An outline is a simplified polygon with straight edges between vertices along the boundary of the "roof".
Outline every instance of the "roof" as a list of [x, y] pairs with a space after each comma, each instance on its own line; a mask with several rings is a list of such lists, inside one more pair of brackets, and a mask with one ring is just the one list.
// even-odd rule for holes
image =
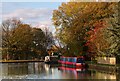
[[68, 57], [70, 56], [65, 57], [67, 56], [61, 56], [64, 58], [84, 58], [83, 56], [73, 57]]

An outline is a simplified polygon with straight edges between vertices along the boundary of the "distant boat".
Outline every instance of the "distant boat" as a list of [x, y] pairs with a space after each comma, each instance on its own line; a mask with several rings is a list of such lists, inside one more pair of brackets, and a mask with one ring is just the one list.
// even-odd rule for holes
[[51, 64], [58, 63], [58, 61], [59, 57], [57, 56], [46, 56], [44, 62], [48, 64]]
[[58, 60], [58, 64], [59, 63], [66, 66], [73, 67], [81, 68], [85, 68], [86, 66], [84, 59], [84, 57], [83, 56], [79, 57], [65, 57], [64, 56], [60, 57], [60, 59]]

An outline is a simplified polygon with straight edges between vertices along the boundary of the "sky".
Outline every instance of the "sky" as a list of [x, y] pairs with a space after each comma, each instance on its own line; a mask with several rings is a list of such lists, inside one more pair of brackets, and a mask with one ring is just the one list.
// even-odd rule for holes
[[53, 10], [57, 9], [61, 4], [63, 2], [2, 2], [2, 14], [1, 12], [2, 16], [2, 20], [5, 20], [11, 18], [17, 18], [21, 20], [23, 22], [27, 24], [30, 24], [31, 26], [40, 28], [44, 29], [44, 27], [49, 27], [47, 28], [51, 30], [49, 31], [55, 32], [55, 29], [51, 19], [52, 18], [52, 14]]

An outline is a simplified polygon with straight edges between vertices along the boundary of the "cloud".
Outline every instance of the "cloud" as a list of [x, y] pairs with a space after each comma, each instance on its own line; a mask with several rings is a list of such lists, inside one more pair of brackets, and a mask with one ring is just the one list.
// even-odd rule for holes
[[35, 22], [37, 23], [32, 26], [36, 28], [40, 28], [44, 31], [46, 27], [50, 32], [51, 30], [54, 34], [55, 30], [55, 27], [53, 26], [51, 21], [42, 21], [40, 22]]
[[26, 24], [31, 24], [33, 28], [34, 27], [37, 27], [43, 29], [46, 27], [49, 29], [51, 29], [49, 30], [54, 32], [55, 30], [55, 28], [53, 27], [51, 19], [52, 15], [52, 9], [42, 8], [40, 9], [18, 9], [10, 13], [2, 14], [3, 20], [5, 20], [11, 18], [17, 18], [21, 20], [23, 22], [28, 23]]
[[0, 1], [0, 16], [3, 16], [1, 15], [2, 13], [2, 3]]
[[49, 26], [47, 25], [52, 25], [52, 21], [46, 21], [48, 22], [44, 21], [41, 21], [40, 20], [39, 25], [43, 25], [42, 24]]
[[0, 7], [2, 10], [2, 3], [0, 1]]
[[32, 19], [45, 18], [51, 16], [52, 12], [52, 9], [43, 8], [41, 9], [18, 9], [10, 13], [5, 14], [1, 15], [3, 16], [3, 19], [12, 18], [13, 17], [27, 19]]

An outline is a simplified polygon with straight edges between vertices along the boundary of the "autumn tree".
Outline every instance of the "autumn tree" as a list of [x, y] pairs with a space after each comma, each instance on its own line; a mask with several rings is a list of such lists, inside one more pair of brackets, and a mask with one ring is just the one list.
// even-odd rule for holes
[[[112, 14], [108, 16], [110, 17], [101, 18], [103, 19], [98, 21], [100, 22], [97, 21], [94, 25], [94, 29], [88, 32], [90, 36], [89, 35], [89, 40], [87, 41], [92, 41], [91, 42], [91, 43], [89, 42], [89, 44], [88, 46], [92, 48], [95, 48], [90, 46], [89, 45], [91, 44], [95, 44], [93, 45], [96, 46], [97, 49], [95, 51], [95, 49], [92, 49], [92, 51], [94, 50], [95, 53], [96, 51], [96, 54], [110, 56], [115, 56], [119, 54], [119, 45], [120, 43], [118, 41], [120, 40], [119, 37], [119, 33], [120, 29], [119, 31], [120, 28], [118, 22], [118, 5], [117, 3], [113, 3], [107, 8], [112, 9], [110, 10], [115, 13], [110, 13]], [[109, 13], [108, 11], [107, 13]]]
[[14, 33], [10, 31], [14, 31], [16, 27], [20, 24], [21, 24], [21, 21], [14, 19], [9, 19], [7, 20], [2, 22], [1, 26], [2, 30], [2, 43], [3, 41], [2, 47], [9, 47], [9, 43], [11, 42], [9, 40], [10, 36]]
[[[18, 25], [22, 23], [20, 20], [14, 19], [10, 19], [3, 21], [1, 25], [2, 37], [2, 48], [4, 48], [3, 51], [4, 49], [3, 54], [6, 54], [5, 56], [8, 56], [5, 58], [9, 59], [9, 51], [11, 46], [11, 42], [10, 38], [11, 38], [14, 32], [13, 32]], [[4, 53], [4, 52], [5, 52], [6, 53]]]
[[[84, 53], [85, 55], [87, 48], [87, 46], [86, 48], [85, 43], [89, 40], [87, 40], [84, 38], [91, 36], [86, 33], [91, 30], [92, 30], [96, 29], [95, 28], [94, 24], [97, 22], [104, 20], [105, 18], [109, 18], [113, 14], [115, 13], [112, 5], [116, 5], [116, 3], [100, 2], [102, 3], [91, 2], [93, 3], [89, 2], [70, 2], [66, 3], [62, 3], [61, 7], [60, 5], [58, 9], [59, 10], [54, 10], [53, 15], [53, 22], [56, 28], [57, 32], [56, 32], [59, 39], [60, 37], [60, 40], [68, 46], [68, 49], [69, 47], [71, 52], [73, 55], [75, 51], [77, 55], [83, 54]], [[73, 53], [72, 51], [73, 49]]]
[[45, 44], [46, 44], [46, 40], [45, 33], [39, 28], [32, 28], [32, 36], [31, 49], [34, 54], [34, 57], [39, 57], [40, 59], [41, 56], [45, 56], [47, 54]]
[[105, 34], [108, 34], [106, 33], [106, 29], [107, 27], [105, 25], [105, 21], [97, 21], [94, 25], [94, 29], [89, 31], [89, 32], [86, 33], [89, 35], [87, 41], [86, 45], [89, 47], [88, 53], [89, 51], [90, 54], [94, 54], [94, 57], [96, 54], [96, 56], [100, 55], [98, 56], [106, 55], [108, 51], [107, 51], [109, 48], [110, 44], [106, 39]]
[[[11, 45], [12, 43], [11, 48], [14, 48], [14, 50], [16, 53], [16, 54], [15, 57], [16, 55], [15, 59], [19, 59], [23, 58], [24, 59], [28, 59], [28, 56], [30, 55], [28, 55], [31, 49], [32, 35], [31, 29], [30, 25], [26, 24], [19, 24], [21, 25], [17, 25], [19, 26], [13, 31], [14, 33], [10, 39], [11, 41]], [[20, 55], [17, 54], [21, 53], [20, 54]], [[17, 57], [20, 56], [19, 58]]]
[[119, 6], [119, 4], [118, 6], [119, 2], [118, 4], [114, 6], [115, 14], [111, 15], [113, 16], [108, 19], [107, 20], [107, 25], [106, 23], [107, 29], [106, 28], [107, 35], [105, 35], [105, 36], [107, 40], [110, 44], [109, 50], [109, 54], [113, 55], [114, 56], [119, 57], [120, 60], [120, 24], [118, 20], [119, 20], [119, 10], [118, 12], [119, 8], [118, 10]]
[[30, 26], [32, 25], [22, 23], [18, 20], [6, 20], [5, 22], [4, 20], [1, 26], [2, 26], [2, 33], [3, 31], [2, 38], [2, 47], [4, 51], [3, 52], [3, 58], [12, 59], [17, 59], [15, 60], [21, 59], [25, 59], [25, 60], [34, 58], [38, 58], [38, 59], [42, 56], [44, 57], [47, 53], [47, 49], [48, 45], [53, 44], [52, 33], [48, 32], [48, 34], [47, 34], [39, 28], [34, 28]]

